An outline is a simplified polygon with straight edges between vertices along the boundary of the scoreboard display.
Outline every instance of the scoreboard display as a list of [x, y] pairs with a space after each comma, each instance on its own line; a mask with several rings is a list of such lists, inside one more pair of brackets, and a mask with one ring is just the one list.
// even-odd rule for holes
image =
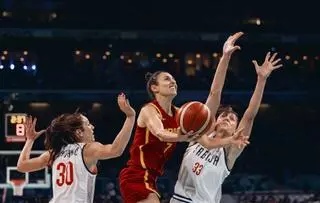
[[26, 120], [27, 116], [27, 114], [23, 113], [8, 113], [6, 114], [5, 115], [5, 134], [6, 142], [23, 142], [26, 140], [25, 135], [25, 128], [24, 124]]

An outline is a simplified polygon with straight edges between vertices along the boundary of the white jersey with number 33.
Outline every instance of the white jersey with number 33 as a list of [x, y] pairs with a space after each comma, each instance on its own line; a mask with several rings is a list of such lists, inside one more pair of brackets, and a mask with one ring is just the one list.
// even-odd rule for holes
[[50, 203], [93, 203], [94, 191], [95, 185], [96, 173], [92, 173], [87, 167], [84, 162], [83, 157], [83, 147], [86, 145], [83, 143], [78, 143], [76, 144], [70, 144], [66, 146], [62, 149], [57, 157], [54, 161], [52, 167], [52, 175], [53, 193], [53, 197]]
[[194, 143], [189, 146], [185, 152], [174, 191], [174, 195], [171, 199], [170, 203], [179, 203], [184, 202], [191, 203], [191, 202], [198, 203], [219, 203], [221, 198], [221, 187], [224, 180], [229, 174], [230, 172], [227, 167], [226, 162], [226, 155], [224, 149], [220, 148], [208, 150], [198, 143]]

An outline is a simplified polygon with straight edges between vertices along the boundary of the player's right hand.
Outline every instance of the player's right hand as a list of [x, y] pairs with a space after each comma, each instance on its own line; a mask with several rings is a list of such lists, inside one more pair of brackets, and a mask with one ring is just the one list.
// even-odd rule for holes
[[136, 115], [136, 114], [135, 110], [131, 107], [128, 99], [126, 99], [126, 95], [124, 93], [120, 93], [122, 94], [119, 94], [117, 100], [120, 110], [125, 113], [127, 117], [132, 117]]
[[26, 119], [26, 122], [24, 124], [26, 132], [26, 136], [27, 140], [34, 140], [36, 139], [46, 131], [47, 130], [41, 130], [37, 132], [35, 129], [36, 124], [37, 120], [37, 118], [32, 118], [32, 116], [28, 116]]
[[183, 132], [182, 132], [180, 127], [178, 127], [177, 132], [179, 139], [180, 142], [188, 142], [192, 141], [194, 137], [192, 136], [194, 136], [194, 132], [192, 130], [187, 133], [188, 134], [183, 134]]
[[242, 49], [239, 47], [241, 46], [235, 46], [235, 42], [245, 33], [242, 32], [238, 32], [233, 35], [232, 35], [228, 38], [224, 44], [223, 49], [223, 54], [226, 55], [230, 56], [234, 51]]

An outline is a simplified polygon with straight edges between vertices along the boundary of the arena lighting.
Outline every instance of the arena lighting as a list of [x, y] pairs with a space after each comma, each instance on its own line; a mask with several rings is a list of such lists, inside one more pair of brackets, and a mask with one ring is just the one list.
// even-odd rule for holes
[[174, 54], [173, 53], [169, 53], [169, 57], [172, 58], [174, 57]]
[[199, 54], [200, 53], [196, 54], [196, 58], [198, 58], [198, 59], [202, 56]]
[[15, 69], [15, 65], [14, 64], [10, 64], [10, 69], [13, 70]]
[[250, 24], [254, 24], [259, 26], [260, 24], [261, 26], [262, 22], [260, 18], [251, 18], [247, 20], [246, 19], [246, 23]]
[[0, 69], [3, 69], [5, 67], [2, 65], [0, 65]]
[[288, 55], [286, 55], [285, 58], [286, 60], [290, 60], [290, 56]]
[[167, 63], [167, 59], [165, 58], [164, 57], [162, 61], [164, 62], [162, 63]]
[[212, 55], [215, 59], [218, 55], [218, 53], [213, 53]]
[[6, 51], [5, 49], [3, 52], [4, 55], [7, 55], [8, 53], [7, 49]]
[[7, 17], [11, 16], [11, 13], [7, 11], [3, 11], [2, 14], [3, 17]]
[[132, 64], [130, 63], [132, 63], [132, 59], [128, 59], [128, 63]]
[[23, 53], [24, 55], [28, 55], [28, 51], [24, 51]]
[[105, 54], [106, 55], [108, 56], [112, 54], [108, 51], [106, 51]]
[[192, 60], [188, 60], [187, 63], [188, 64], [190, 65], [194, 62]]
[[258, 17], [256, 20], [256, 25], [261, 25], [261, 21]]
[[78, 50], [76, 50], [75, 53], [76, 55], [80, 55], [80, 51]]
[[104, 54], [102, 57], [103, 60], [106, 60], [107, 58], [106, 54], [105, 56]]
[[33, 102], [29, 103], [29, 106], [32, 108], [46, 108], [50, 106], [50, 104], [45, 102]]
[[31, 69], [34, 70], [36, 70], [36, 65], [32, 65]]
[[156, 55], [157, 58], [160, 58], [161, 56], [160, 52], [159, 54], [158, 52]]
[[53, 19], [57, 18], [57, 14], [55, 13], [53, 13], [50, 15], [52, 19]]
[[297, 65], [299, 62], [296, 60], [294, 60], [294, 64]]
[[303, 56], [303, 60], [307, 60], [309, 58], [307, 56]]
[[26, 65], [24, 65], [23, 68], [25, 70], [27, 70], [28, 69]]
[[7, 58], [5, 56], [1, 56], [1, 60], [5, 60]]

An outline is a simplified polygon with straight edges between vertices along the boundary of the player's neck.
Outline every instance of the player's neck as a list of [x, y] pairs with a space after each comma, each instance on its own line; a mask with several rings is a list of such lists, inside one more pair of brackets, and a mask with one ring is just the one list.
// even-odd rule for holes
[[156, 99], [158, 103], [161, 107], [168, 115], [172, 115], [172, 111], [171, 107], [172, 103], [172, 98], [165, 97], [160, 95], [159, 96], [158, 94]]

